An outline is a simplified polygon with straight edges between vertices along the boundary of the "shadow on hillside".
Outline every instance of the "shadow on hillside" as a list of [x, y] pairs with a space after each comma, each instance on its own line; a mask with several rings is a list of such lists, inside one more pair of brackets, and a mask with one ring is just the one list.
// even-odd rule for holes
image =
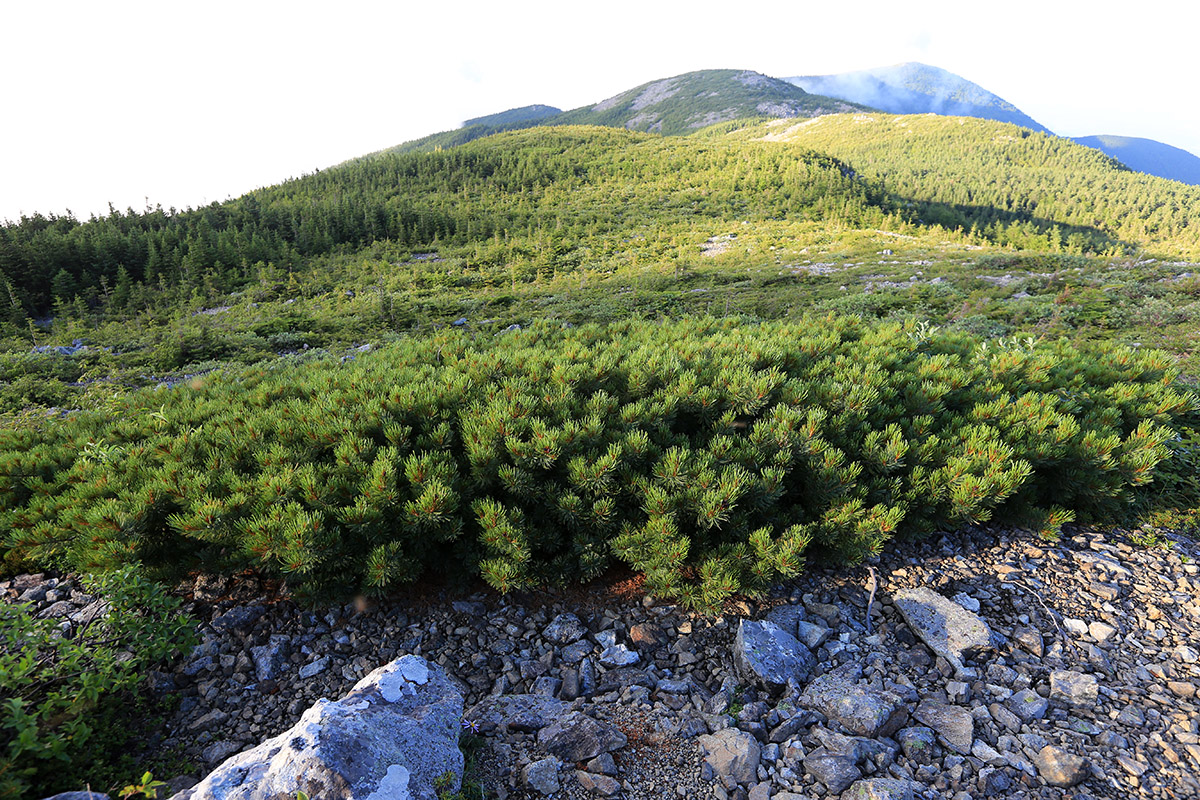
[[913, 222], [925, 225], [940, 225], [945, 228], [969, 231], [974, 227], [981, 236], [998, 245], [1013, 244], [1022, 249], [1055, 249], [1054, 230], [1058, 229], [1057, 246], [1065, 250], [1083, 250], [1097, 253], [1114, 252], [1131, 252], [1140, 249], [1137, 244], [1119, 239], [1096, 227], [1075, 225], [1035, 216], [1026, 212], [1011, 211], [991, 206], [946, 203], [911, 199], [892, 194], [893, 201], [900, 207], [908, 210]]

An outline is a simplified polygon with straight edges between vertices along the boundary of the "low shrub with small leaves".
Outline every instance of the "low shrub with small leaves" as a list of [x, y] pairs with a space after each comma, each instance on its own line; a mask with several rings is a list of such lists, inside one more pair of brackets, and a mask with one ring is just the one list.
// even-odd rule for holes
[[1067, 520], [1119, 511], [1153, 478], [1180, 421], [1195, 411], [1195, 396], [1177, 384], [1165, 355], [1116, 346], [985, 339], [924, 324], [873, 322], [827, 315], [784, 324], [698, 318], [668, 323], [629, 322], [564, 329], [547, 325], [493, 337], [462, 330], [408, 338], [348, 362], [329, 360], [207, 376], [170, 390], [132, 394], [107, 414], [84, 412], [37, 427], [0, 431], [0, 526], [7, 560], [103, 571], [134, 560], [159, 569], [203, 560], [287, 575], [289, 585], [314, 594], [381, 593], [426, 573], [482, 577], [500, 591], [596, 576], [617, 559], [646, 574], [648, 591], [698, 607], [714, 607], [734, 592], [754, 592], [799, 571], [810, 554], [851, 562], [877, 553], [891, 535], [992, 519], [1036, 527], [1051, 535]]
[[133, 729], [112, 731], [106, 702], [135, 695], [147, 669], [194, 644], [193, 622], [179, 613], [179, 602], [128, 565], [99, 578], [95, 589], [109, 605], [105, 615], [65, 633], [58, 626], [59, 620], [34, 618], [28, 605], [0, 603], [0, 798], [28, 797], [33, 790], [45, 794], [77, 788], [108, 771], [105, 762], [119, 759], [124, 740], [139, 733]]

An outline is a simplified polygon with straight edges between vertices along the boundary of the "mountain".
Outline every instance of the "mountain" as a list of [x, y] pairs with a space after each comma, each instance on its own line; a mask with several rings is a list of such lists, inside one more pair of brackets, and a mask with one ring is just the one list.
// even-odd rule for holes
[[707, 126], [739, 119], [761, 117], [808, 117], [868, 109], [858, 104], [812, 94], [790, 83], [751, 71], [726, 69], [697, 71], [646, 83], [598, 103], [559, 113], [552, 106], [529, 106], [469, 120], [460, 129], [438, 133], [405, 143], [382, 152], [422, 152], [455, 146], [500, 132], [542, 125], [589, 124], [670, 135], [687, 134]]
[[898, 114], [932, 114], [975, 117], [1011, 123], [1047, 134], [1049, 130], [1006, 101], [976, 84], [946, 70], [915, 62], [910, 62], [892, 66], [828, 75], [790, 77], [785, 79], [809, 92], [863, 104], [880, 110]]
[[553, 120], [553, 124], [596, 124], [664, 134], [685, 134], [710, 125], [750, 117], [808, 117], [852, 111], [860, 106], [812, 94], [788, 82], [746, 70], [704, 70], [646, 83], [591, 106], [572, 110]]
[[1076, 137], [1071, 140], [1076, 143], [1097, 149], [1116, 159], [1136, 171], [1193, 185], [1200, 185], [1200, 158], [1185, 150], [1150, 139], [1108, 135]]
[[552, 106], [542, 105], [529, 105], [493, 114], [470, 119], [463, 122], [464, 128], [480, 125], [498, 126], [526, 122], [533, 122], [563, 113], [561, 109]]

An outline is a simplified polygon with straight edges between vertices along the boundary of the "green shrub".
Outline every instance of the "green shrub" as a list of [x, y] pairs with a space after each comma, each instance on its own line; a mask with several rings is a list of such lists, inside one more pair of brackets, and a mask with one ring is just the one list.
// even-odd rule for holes
[[107, 415], [81, 414], [37, 430], [0, 431], [0, 527], [10, 530], [2, 546], [21, 559], [101, 571], [135, 560], [153, 568], [183, 567], [192, 559], [233, 559], [288, 576], [289, 584], [315, 594], [381, 593], [428, 572], [466, 578], [478, 574], [501, 590], [596, 576], [616, 558], [645, 573], [649, 591], [696, 606], [713, 606], [734, 592], [753, 592], [801, 570], [806, 554], [851, 561], [873, 555], [891, 535], [992, 519], [1037, 527], [1051, 535], [1065, 520], [1121, 512], [1169, 452], [1166, 444], [1194, 401], [1175, 385], [1165, 356], [1118, 347], [981, 339], [911, 321], [876, 322], [828, 315], [790, 323], [752, 324], [734, 319], [620, 323], [563, 330], [551, 323], [493, 337], [468, 329], [407, 338], [346, 363], [332, 359], [219, 375], [164, 393], [132, 394]]
[[0, 745], [0, 797], [24, 797], [32, 790], [45, 794], [81, 786], [104, 768], [104, 761], [120, 758], [121, 752], [96, 752], [95, 744], [101, 740], [117, 747], [124, 744], [116, 734], [136, 735], [138, 730], [114, 731], [99, 722], [107, 715], [106, 699], [136, 693], [147, 669], [195, 644], [192, 622], [179, 613], [179, 601], [140, 575], [133, 567], [126, 566], [98, 579], [95, 589], [111, 606], [102, 619], [78, 627], [72, 635], [62, 633], [57, 620], [33, 618], [27, 605], [0, 604]]

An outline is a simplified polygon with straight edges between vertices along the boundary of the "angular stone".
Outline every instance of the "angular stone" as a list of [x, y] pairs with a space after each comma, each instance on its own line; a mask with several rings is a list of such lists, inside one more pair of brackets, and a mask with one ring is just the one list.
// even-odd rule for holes
[[274, 634], [270, 636], [268, 644], [251, 648], [251, 655], [254, 661], [256, 677], [259, 681], [272, 680], [277, 678], [290, 652], [290, 640], [288, 636], [280, 634]]
[[1041, 632], [1036, 629], [1029, 627], [1019, 627], [1014, 629], [1013, 633], [1013, 637], [1023, 648], [1036, 657], [1041, 658], [1044, 654], [1044, 645]]
[[1088, 626], [1086, 622], [1080, 619], [1074, 618], [1064, 618], [1063, 622], [1063, 626], [1069, 634], [1077, 638], [1082, 638], [1088, 634]]
[[630, 640], [638, 649], [655, 650], [668, 642], [669, 638], [664, 630], [659, 626], [652, 623], [641, 623], [631, 626], [629, 633]]
[[912, 781], [888, 778], [872, 778], [857, 781], [841, 796], [841, 800], [907, 800], [920, 795], [924, 788], [921, 784]]
[[585, 640], [581, 640], [563, 647], [561, 659], [565, 664], [577, 664], [590, 654], [594, 648], [593, 644], [589, 641]]
[[862, 773], [856, 764], [854, 758], [846, 755], [832, 752], [822, 746], [808, 753], [803, 762], [805, 771], [826, 786], [831, 793], [837, 794], [842, 792], [862, 777]]
[[797, 631], [796, 635], [798, 640], [811, 650], [816, 650], [828, 639], [831, 634], [830, 629], [804, 620], [797, 621]]
[[1098, 621], [1094, 621], [1088, 624], [1088, 633], [1098, 644], [1102, 645], [1106, 644], [1118, 634], [1118, 629], [1111, 625]]
[[923, 700], [912, 714], [918, 720], [933, 729], [938, 735], [940, 741], [947, 747], [962, 755], [969, 755], [974, 738], [974, 719], [970, 712], [964, 708], [945, 704], [930, 700]]
[[246, 800], [263, 797], [295, 797], [298, 790], [314, 798], [412, 797], [416, 800], [434, 800], [448, 773], [448, 791], [456, 791], [461, 782], [463, 759], [458, 743], [463, 698], [442, 669], [410, 654], [368, 674], [340, 701], [319, 700], [290, 730], [228, 760], [198, 784], [174, 796], [174, 800]]
[[1033, 760], [1040, 775], [1048, 784], [1058, 787], [1072, 787], [1086, 779], [1089, 773], [1089, 765], [1086, 759], [1072, 754], [1061, 748], [1048, 744], [1040, 750]]
[[810, 682], [798, 700], [801, 705], [819, 711], [827, 717], [837, 721], [854, 734], [872, 738], [891, 735], [901, 728], [908, 718], [907, 710], [899, 698], [890, 693], [860, 686], [845, 678], [832, 674], [825, 674]]
[[1043, 718], [1049, 709], [1049, 701], [1031, 689], [1025, 689], [1015, 693], [1006, 703], [1006, 708], [1022, 721], [1026, 722]]
[[540, 729], [537, 734], [538, 745], [547, 752], [569, 763], [585, 761], [604, 753], [624, 747], [627, 742], [625, 735], [608, 723], [597, 721], [580, 712], [571, 712]]
[[618, 775], [618, 769], [613, 756], [609, 753], [603, 753], [586, 763], [586, 767], [587, 771], [595, 774], [601, 774], [613, 776]]
[[993, 703], [988, 706], [988, 710], [992, 718], [998, 723], [1008, 730], [1014, 733], [1020, 730], [1022, 719], [1004, 706], [998, 703]]
[[623, 644], [617, 644], [603, 650], [600, 656], [600, 662], [603, 666], [610, 667], [619, 667], [628, 666], [635, 664], [639, 661], [639, 657], [638, 653], [630, 650]]
[[110, 800], [109, 795], [102, 793], [85, 790], [81, 791], [72, 791], [60, 793], [43, 799], [45, 800]]
[[797, 626], [799, 622], [804, 621], [805, 612], [802, 606], [789, 604], [773, 607], [767, 613], [765, 619], [771, 622], [793, 636], [797, 636]]
[[217, 764], [225, 760], [230, 756], [239, 752], [243, 749], [242, 745], [228, 740], [219, 740], [208, 745], [202, 750], [201, 757], [206, 764]]
[[245, 606], [237, 606], [211, 620], [212, 628], [222, 631], [245, 630], [254, 625], [266, 612], [266, 607], [259, 604]]
[[957, 673], [961, 673], [967, 659], [992, 648], [992, 634], [988, 625], [978, 616], [932, 590], [924, 587], [898, 591], [892, 600], [913, 632], [935, 653], [946, 659], [955, 669]]
[[549, 795], [559, 790], [560, 786], [558, 774], [561, 763], [557, 758], [548, 757], [528, 764], [522, 771], [522, 778], [525, 784], [543, 795]]
[[475, 724], [479, 732], [488, 733], [498, 729], [526, 733], [539, 731], [559, 717], [567, 706], [563, 701], [542, 695], [528, 694], [489, 696], [467, 711], [464, 719]]
[[1098, 684], [1095, 676], [1074, 671], [1064, 670], [1058, 670], [1051, 673], [1050, 678], [1050, 698], [1074, 706], [1094, 706], [1098, 696]]
[[912, 726], [900, 730], [895, 737], [906, 759], [917, 764], [930, 764], [935, 761], [937, 752], [935, 732], [930, 728], [922, 726]]
[[604, 797], [609, 797], [619, 794], [621, 790], [621, 785], [616, 779], [606, 775], [589, 773], [581, 770], [576, 770], [575, 775], [581, 787], [588, 791]]
[[331, 661], [331, 657], [327, 655], [320, 658], [303, 666], [299, 669], [298, 674], [301, 679], [308, 679], [322, 672], [329, 667]]
[[749, 791], [747, 800], [769, 800], [771, 796], [771, 783], [765, 781], [752, 786]]
[[811, 652], [795, 638], [773, 623], [765, 621], [752, 621], [743, 619], [740, 623], [734, 646], [734, 660], [739, 671], [745, 678], [756, 682], [773, 692], [783, 691], [789, 681], [799, 682], [804, 680], [811, 672], [815, 659]]
[[576, 615], [569, 613], [564, 613], [555, 617], [542, 633], [543, 637], [557, 645], [565, 645], [573, 643], [585, 636], [588, 631]]
[[757, 770], [761, 756], [761, 748], [753, 736], [735, 728], [727, 728], [713, 734], [700, 736], [697, 740], [705, 754], [704, 760], [718, 777], [728, 776], [740, 784], [747, 784], [757, 781]]

